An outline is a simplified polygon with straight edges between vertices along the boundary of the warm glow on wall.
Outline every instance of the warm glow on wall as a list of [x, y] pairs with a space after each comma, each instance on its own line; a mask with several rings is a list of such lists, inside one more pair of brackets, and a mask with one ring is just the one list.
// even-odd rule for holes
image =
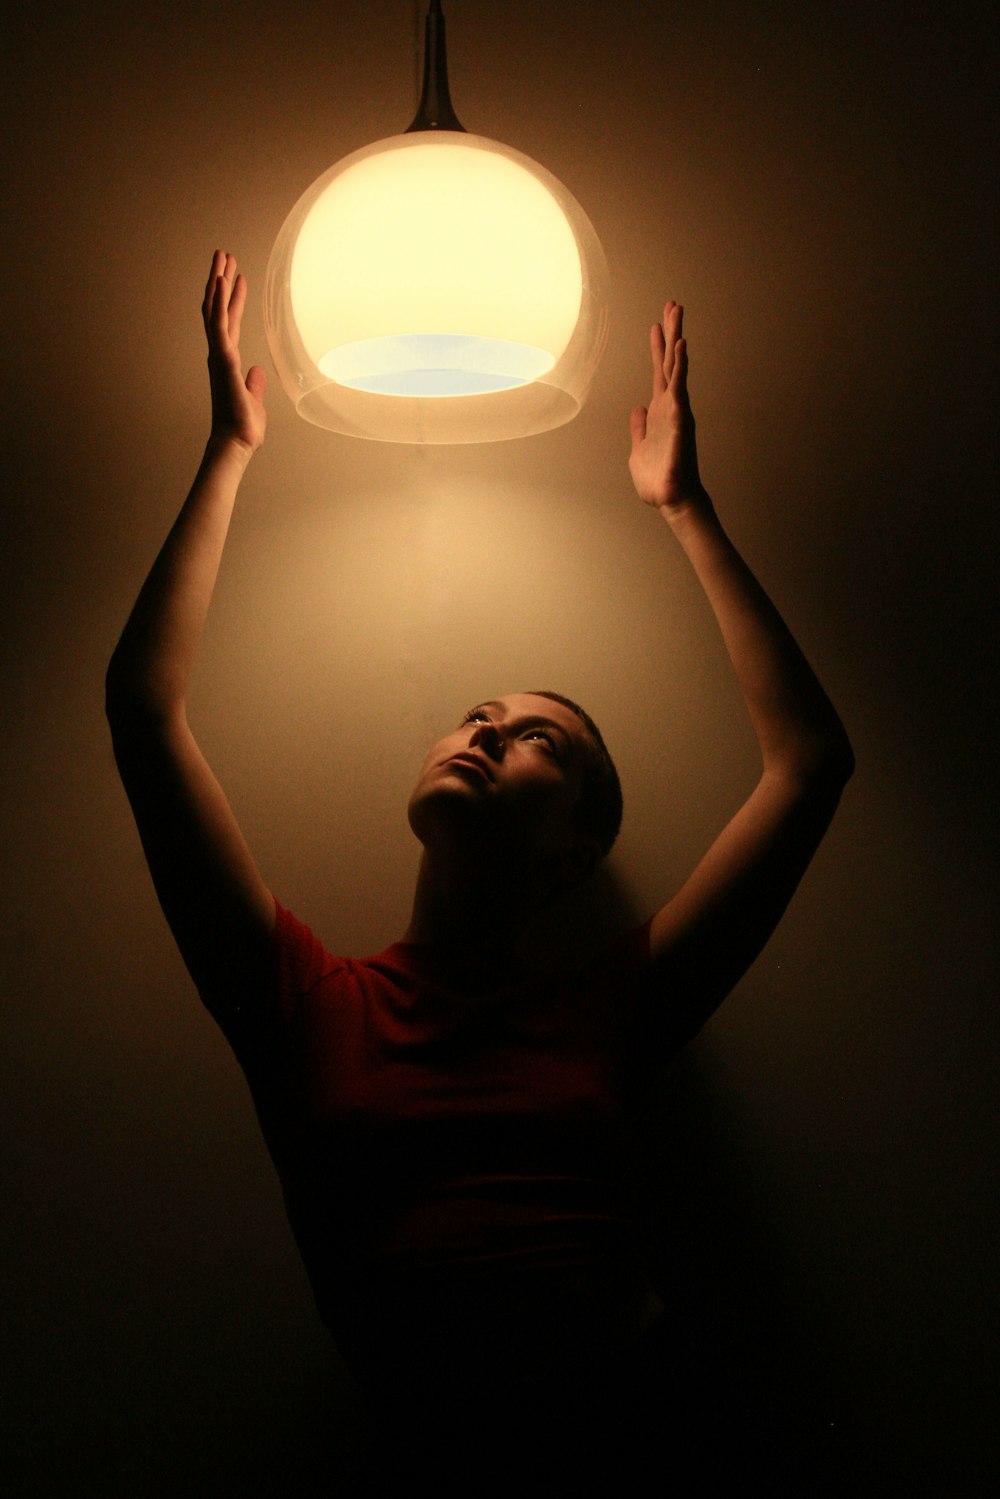
[[593, 378], [607, 337], [607, 266], [594, 229], [577, 201], [544, 167], [505, 145], [465, 132], [449, 109], [443, 51], [443, 18], [432, 8], [442, 85], [433, 77], [435, 113], [426, 104], [410, 131], [372, 144], [336, 163], [305, 192], [284, 223], [267, 266], [265, 328], [278, 375], [301, 416], [323, 427], [357, 436], [404, 442], [475, 442], [520, 436], [560, 425], [577, 414]]

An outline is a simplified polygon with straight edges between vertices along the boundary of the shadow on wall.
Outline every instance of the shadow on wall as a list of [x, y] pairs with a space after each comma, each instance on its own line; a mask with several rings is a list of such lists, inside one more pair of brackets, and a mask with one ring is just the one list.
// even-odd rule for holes
[[797, 1313], [781, 1283], [780, 1264], [753, 1200], [762, 1167], [718, 1125], [727, 1105], [714, 1078], [705, 1043], [683, 1049], [661, 1071], [655, 1086], [639, 1106], [635, 1127], [636, 1180], [649, 1231], [657, 1286], [665, 1305], [663, 1326], [670, 1339], [650, 1382], [667, 1391], [671, 1371], [691, 1388], [690, 1455], [700, 1443], [712, 1444], [717, 1483], [734, 1486], [704, 1489], [704, 1493], [738, 1492], [755, 1475], [770, 1494], [790, 1497], [863, 1495], [889, 1492], [859, 1433], [848, 1431], [838, 1407], [832, 1374], [819, 1351], [804, 1342]]
[[[758, 1201], [763, 1167], [723, 1123], [731, 1112], [713, 1066], [710, 1038], [688, 1045], [655, 1071], [645, 1096], [637, 1100], [633, 1122], [635, 1184], [645, 1217], [656, 1283], [666, 1308], [646, 1363], [650, 1423], [666, 1435], [674, 1424], [689, 1456], [685, 1461], [675, 1449], [671, 1481], [691, 1483], [691, 1492], [736, 1492], [756, 1473], [771, 1493], [805, 1498], [885, 1493], [891, 1480], [874, 1448], [872, 1433], [852, 1427], [853, 1415], [840, 1409], [834, 1371], [826, 1367], [822, 1352], [804, 1342], [794, 1304], [781, 1281], [779, 1250]], [[648, 914], [611, 856], [582, 891], [550, 913], [538, 936], [540, 952], [558, 965], [597, 952]]]

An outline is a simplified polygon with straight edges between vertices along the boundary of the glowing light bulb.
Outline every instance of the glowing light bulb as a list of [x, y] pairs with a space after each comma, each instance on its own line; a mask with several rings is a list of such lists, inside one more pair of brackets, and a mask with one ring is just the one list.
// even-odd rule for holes
[[557, 426], [575, 416], [591, 383], [607, 337], [607, 267], [597, 236], [578, 202], [545, 168], [513, 149], [463, 131], [419, 129], [372, 144], [337, 163], [305, 192], [282, 226], [268, 265], [265, 295], [265, 328], [278, 375], [301, 415], [318, 425], [358, 436], [405, 442], [470, 442], [515, 437]]

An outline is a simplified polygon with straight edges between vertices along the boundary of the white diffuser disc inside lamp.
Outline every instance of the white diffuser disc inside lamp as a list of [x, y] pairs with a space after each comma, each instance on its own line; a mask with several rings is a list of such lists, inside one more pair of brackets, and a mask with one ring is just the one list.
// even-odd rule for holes
[[282, 226], [267, 266], [264, 328], [278, 376], [301, 416], [322, 427], [359, 437], [413, 443], [481, 442], [517, 437], [557, 427], [577, 414], [587, 394], [606, 342], [608, 270], [592, 223], [568, 190], [542, 166], [515, 150], [462, 129], [448, 97], [443, 15], [434, 0], [427, 16], [424, 91], [417, 117], [406, 132], [369, 145], [336, 163], [303, 194]]

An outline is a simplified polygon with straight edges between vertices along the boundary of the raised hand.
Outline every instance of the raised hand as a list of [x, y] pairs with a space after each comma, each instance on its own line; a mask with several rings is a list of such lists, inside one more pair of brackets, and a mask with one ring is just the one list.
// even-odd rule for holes
[[267, 375], [261, 366], [253, 365], [243, 379], [239, 350], [240, 327], [247, 294], [246, 277], [236, 273], [236, 258], [217, 250], [203, 296], [202, 314], [209, 348], [208, 361], [212, 403], [212, 442], [237, 442], [251, 454], [263, 443], [266, 427], [266, 414], [263, 401]]
[[667, 512], [676, 512], [693, 503], [708, 502], [699, 476], [695, 438], [695, 425], [687, 390], [687, 346], [682, 334], [683, 308], [672, 300], [665, 305], [662, 325], [654, 325], [650, 335], [653, 381], [653, 391], [649, 407], [636, 406], [630, 416], [631, 450], [629, 465], [635, 489], [643, 502]]

